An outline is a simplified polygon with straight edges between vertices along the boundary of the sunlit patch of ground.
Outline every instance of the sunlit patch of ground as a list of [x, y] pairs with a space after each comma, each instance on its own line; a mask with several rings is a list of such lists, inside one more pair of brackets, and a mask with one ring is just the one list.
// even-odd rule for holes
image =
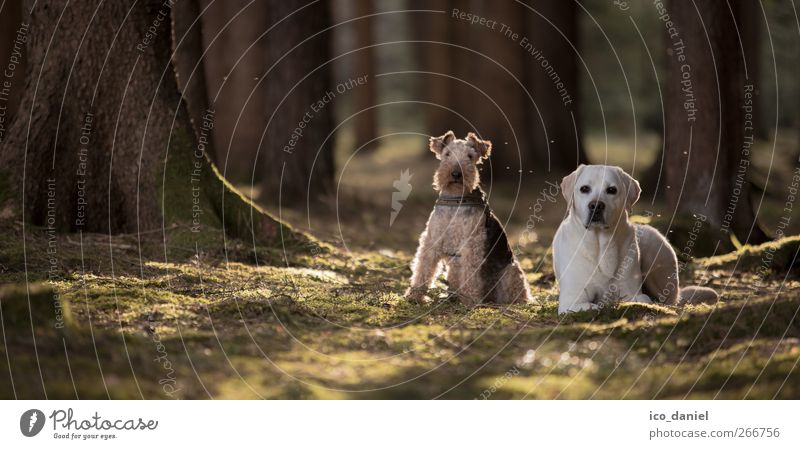
[[[44, 238], [31, 238], [27, 243], [30, 289], [26, 289], [24, 267], [17, 259], [19, 239], [5, 240], [0, 247], [4, 341], [0, 356], [11, 368], [0, 370], [1, 397], [48, 398], [210, 398], [682, 398], [800, 398], [798, 273], [777, 265], [765, 273], [734, 270], [736, 256], [696, 261], [685, 274], [684, 282], [707, 284], [723, 292], [722, 303], [678, 308], [636, 304], [613, 304], [601, 310], [559, 317], [547, 248], [535, 245], [520, 252], [524, 265], [541, 269], [528, 271], [536, 302], [530, 305], [466, 307], [448, 298], [441, 279], [432, 295], [439, 299], [428, 305], [411, 305], [400, 297], [409, 275], [410, 252], [355, 248], [313, 256], [300, 247], [268, 264], [254, 262], [247, 244], [234, 241], [227, 262], [217, 251], [178, 252], [166, 261], [159, 238], [142, 241], [144, 259], [129, 236], [93, 238], [85, 235], [83, 251], [63, 238], [58, 243], [60, 264], [48, 281]], [[750, 248], [742, 262], [758, 253]], [[269, 256], [270, 250], [257, 247], [256, 252]], [[18, 235], [19, 228], [6, 230], [7, 235]], [[113, 271], [108, 243], [113, 244]]]

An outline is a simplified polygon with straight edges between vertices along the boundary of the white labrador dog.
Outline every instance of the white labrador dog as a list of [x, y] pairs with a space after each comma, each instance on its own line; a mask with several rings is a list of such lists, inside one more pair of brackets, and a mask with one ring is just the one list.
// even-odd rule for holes
[[553, 241], [553, 256], [555, 273], [560, 287], [559, 313], [595, 309], [609, 301], [630, 301], [648, 303], [656, 302], [671, 305], [681, 302], [711, 302], [719, 299], [715, 290], [702, 287], [679, 288], [677, 257], [670, 244], [657, 230], [649, 226], [631, 223], [628, 219], [631, 208], [638, 199], [641, 191], [639, 183], [619, 167], [598, 165], [581, 165], [572, 173], [563, 179], [561, 185], [562, 193], [568, 203], [568, 215], [560, 225]]

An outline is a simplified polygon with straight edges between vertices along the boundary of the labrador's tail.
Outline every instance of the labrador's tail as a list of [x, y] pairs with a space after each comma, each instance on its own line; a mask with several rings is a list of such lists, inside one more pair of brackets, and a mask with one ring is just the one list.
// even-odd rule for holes
[[681, 305], [702, 303], [711, 304], [718, 302], [720, 298], [719, 294], [714, 290], [707, 287], [689, 286], [681, 288], [680, 293], [680, 303]]

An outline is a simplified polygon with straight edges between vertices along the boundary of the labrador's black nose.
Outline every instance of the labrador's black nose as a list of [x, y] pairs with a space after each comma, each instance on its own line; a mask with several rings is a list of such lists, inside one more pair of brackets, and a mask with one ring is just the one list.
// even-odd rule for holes
[[601, 201], [593, 201], [588, 204], [588, 207], [592, 212], [597, 213], [603, 212], [605, 208], [605, 204]]
[[460, 170], [455, 170], [451, 172], [451, 175], [454, 180], [460, 180], [462, 176], [462, 174]]
[[590, 222], [600, 222], [600, 223], [604, 222], [604, 214], [605, 204], [601, 201], [591, 201], [588, 205], [590, 212], [590, 219], [589, 217]]

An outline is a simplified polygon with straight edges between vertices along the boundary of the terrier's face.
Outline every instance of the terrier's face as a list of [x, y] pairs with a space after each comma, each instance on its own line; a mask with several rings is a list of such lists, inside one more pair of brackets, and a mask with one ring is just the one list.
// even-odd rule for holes
[[440, 161], [440, 165], [435, 175], [433, 184], [435, 189], [445, 194], [456, 196], [467, 194], [479, 186], [480, 178], [477, 165], [490, 156], [492, 142], [480, 139], [473, 133], [469, 133], [465, 139], [457, 139], [452, 131], [448, 132], [440, 137], [431, 137], [430, 142], [430, 149]]

